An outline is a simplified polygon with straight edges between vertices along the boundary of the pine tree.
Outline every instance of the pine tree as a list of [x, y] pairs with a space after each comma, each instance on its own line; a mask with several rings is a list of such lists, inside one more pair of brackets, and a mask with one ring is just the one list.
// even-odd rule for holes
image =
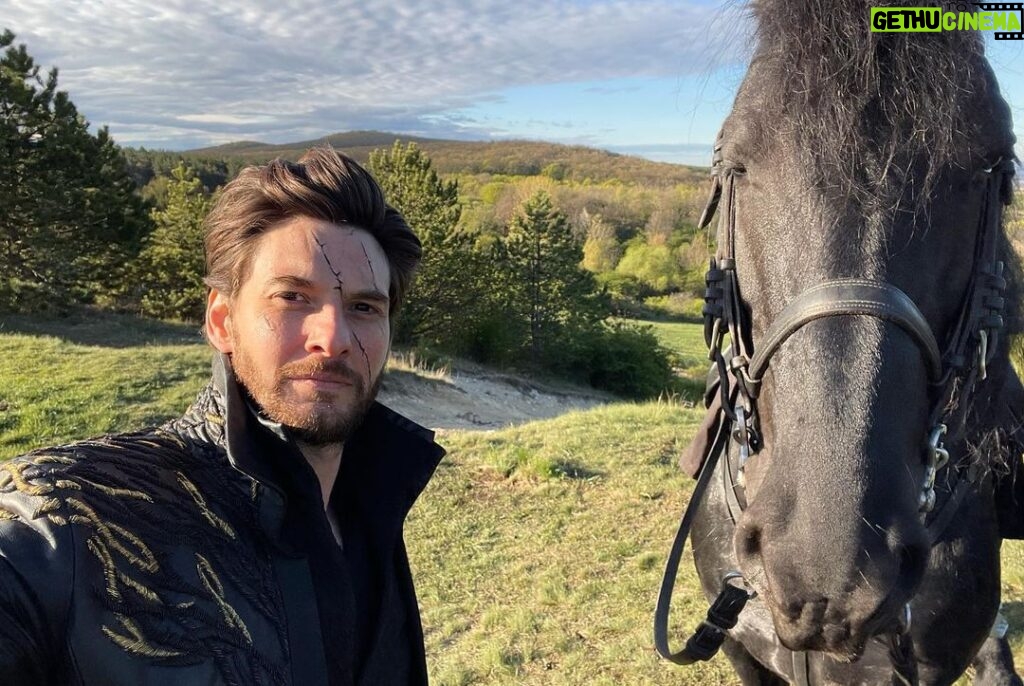
[[527, 343], [532, 361], [539, 365], [554, 354], [553, 347], [560, 342], [566, 342], [577, 333], [589, 330], [605, 316], [605, 305], [599, 297], [593, 275], [581, 268], [582, 250], [572, 233], [565, 215], [556, 209], [547, 193], [541, 190], [525, 201], [517, 215], [513, 218], [503, 242], [504, 259], [508, 274], [504, 287], [510, 313], [527, 330]]
[[200, 180], [192, 169], [181, 163], [172, 172], [172, 177], [168, 186], [168, 201], [165, 209], [154, 209], [150, 214], [155, 227], [147, 238], [133, 270], [143, 313], [154, 317], [198, 321], [204, 314], [206, 289], [202, 281], [205, 272], [204, 249], [204, 221], [210, 207], [210, 200], [206, 195]]
[[402, 342], [424, 342], [445, 347], [457, 347], [457, 334], [470, 328], [487, 302], [480, 296], [486, 288], [486, 267], [482, 258], [473, 251], [474, 236], [459, 230], [458, 223], [461, 212], [456, 181], [443, 181], [433, 168], [430, 158], [413, 143], [404, 146], [397, 140], [390, 149], [375, 150], [370, 154], [368, 168], [383, 189], [388, 203], [399, 211], [423, 243], [423, 256], [414, 286], [409, 293], [399, 320], [396, 339]]
[[44, 77], [23, 44], [14, 46], [15, 35], [6, 29], [0, 35], [0, 136], [0, 309], [31, 310], [62, 308], [72, 301], [89, 301], [100, 291], [111, 288], [119, 266], [134, 249], [146, 226], [143, 206], [136, 196], [123, 157], [104, 128], [93, 136], [66, 93], [57, 90], [57, 70], [51, 70]]

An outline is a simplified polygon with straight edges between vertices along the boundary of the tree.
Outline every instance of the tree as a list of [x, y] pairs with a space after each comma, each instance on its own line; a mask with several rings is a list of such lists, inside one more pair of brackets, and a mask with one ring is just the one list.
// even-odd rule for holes
[[94, 136], [64, 91], [57, 91], [57, 69], [50, 70], [45, 79], [24, 45], [14, 46], [14, 33], [4, 30], [0, 35], [0, 147], [0, 308], [20, 310], [59, 309], [74, 301], [88, 301], [113, 286], [120, 265], [133, 253], [146, 226], [143, 204], [134, 194], [134, 183], [128, 175], [125, 160], [104, 127]]
[[586, 240], [583, 247], [583, 255], [582, 266], [589, 271], [596, 274], [613, 271], [622, 255], [623, 249], [616, 237], [614, 229], [604, 221], [600, 214], [591, 215], [584, 210], [584, 215], [583, 219], [586, 223]]
[[165, 209], [154, 209], [150, 214], [155, 227], [147, 238], [135, 264], [134, 278], [142, 312], [151, 316], [196, 321], [202, 318], [205, 306], [206, 289], [202, 281], [205, 272], [204, 251], [204, 220], [210, 208], [210, 200], [206, 195], [201, 182], [192, 169], [182, 162], [172, 172], [172, 177], [167, 187], [168, 199]]
[[432, 161], [413, 143], [404, 146], [397, 140], [392, 147], [371, 152], [367, 166], [382, 188], [388, 203], [399, 211], [423, 243], [423, 255], [415, 286], [409, 293], [398, 323], [396, 340], [424, 342], [451, 348], [460, 346], [457, 335], [471, 330], [479, 316], [486, 311], [486, 300], [480, 296], [485, 292], [487, 266], [483, 257], [474, 252], [474, 236], [457, 228], [461, 210], [456, 182], [442, 180], [432, 168]]
[[625, 252], [616, 268], [617, 273], [634, 278], [655, 293], [665, 293], [679, 288], [685, 283], [685, 272], [673, 250], [666, 244], [653, 245], [637, 240], [627, 246]]
[[504, 258], [508, 274], [504, 284], [509, 311], [527, 331], [527, 343], [532, 361], [539, 364], [549, 361], [556, 343], [597, 325], [606, 314], [606, 305], [598, 295], [593, 275], [580, 267], [583, 255], [581, 247], [573, 237], [565, 215], [556, 209], [547, 193], [541, 190], [524, 202], [519, 213], [513, 218], [503, 242]]

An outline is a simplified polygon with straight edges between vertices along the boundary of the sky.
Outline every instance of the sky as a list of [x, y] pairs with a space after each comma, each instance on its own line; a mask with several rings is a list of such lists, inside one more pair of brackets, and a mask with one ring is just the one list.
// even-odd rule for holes
[[[728, 112], [750, 55], [752, 25], [744, 4], [720, 0], [388, 0], [384, 2], [333, 0], [0, 0], [0, 28], [10, 28], [42, 67], [59, 67], [59, 85], [94, 126], [107, 125], [118, 144], [180, 150], [243, 140], [279, 143], [316, 139], [336, 132], [372, 129], [419, 136], [466, 140], [527, 139], [585, 145], [665, 161], [708, 166], [715, 134]], [[1017, 138], [1024, 143], [1024, 41], [988, 41], [988, 54], [1015, 117]]]

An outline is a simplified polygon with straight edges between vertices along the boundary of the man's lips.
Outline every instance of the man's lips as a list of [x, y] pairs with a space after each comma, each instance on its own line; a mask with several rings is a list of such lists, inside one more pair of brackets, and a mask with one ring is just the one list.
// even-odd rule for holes
[[353, 385], [353, 381], [346, 377], [332, 374], [325, 374], [315, 373], [289, 377], [294, 381], [306, 381], [319, 384], [331, 384], [349, 386]]

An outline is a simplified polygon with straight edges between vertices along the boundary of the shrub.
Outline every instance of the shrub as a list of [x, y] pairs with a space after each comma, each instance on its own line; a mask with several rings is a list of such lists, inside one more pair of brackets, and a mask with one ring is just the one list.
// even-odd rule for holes
[[634, 399], [643, 399], [656, 397], [665, 392], [677, 392], [678, 381], [672, 369], [670, 353], [660, 345], [651, 327], [637, 327], [620, 323], [604, 324], [580, 333], [547, 352], [545, 366], [552, 371], [584, 381], [593, 387]]
[[667, 295], [647, 297], [643, 301], [643, 305], [660, 319], [677, 319], [693, 321], [701, 321], [703, 317], [702, 310], [704, 303], [703, 298], [695, 298], [686, 293], [674, 293]]

